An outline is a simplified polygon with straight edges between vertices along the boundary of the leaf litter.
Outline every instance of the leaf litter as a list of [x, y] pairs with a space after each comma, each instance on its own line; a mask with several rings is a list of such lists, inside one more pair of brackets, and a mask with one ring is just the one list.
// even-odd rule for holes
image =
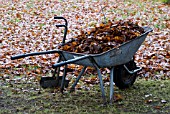
[[81, 34], [77, 36], [69, 42], [63, 45], [59, 46], [59, 49], [66, 51], [78, 53], [95, 54], [102, 53], [109, 50], [117, 47], [121, 44], [136, 38], [142, 34], [143, 32], [144, 34], [144, 30], [143, 28], [138, 26], [138, 23], [134, 23], [129, 20], [130, 21], [123, 21], [121, 20], [114, 23], [110, 21], [109, 21], [106, 23], [101, 23], [97, 28], [97, 26], [92, 29], [92, 30], [87, 32], [81, 31]]
[[[86, 1], [56, 1], [50, 0], [40, 1], [42, 0], [35, 1], [25, 0], [23, 1], [17, 0], [13, 1], [3, 1], [0, 10], [1, 14], [0, 33], [0, 60], [1, 76], [10, 75], [23, 75], [38, 76], [42, 74], [48, 74], [51, 67], [56, 61], [58, 54], [52, 54], [34, 57], [29, 57], [22, 59], [10, 61], [10, 57], [17, 54], [49, 50], [56, 49], [62, 41], [63, 35], [63, 29], [59, 29], [54, 26], [58, 23], [63, 23], [62, 21], [54, 20], [53, 17], [56, 16], [61, 16], [65, 17], [68, 21], [68, 29], [67, 40], [76, 36], [80, 35], [82, 31], [94, 30], [95, 27], [105, 21], [111, 20], [115, 21], [128, 19], [133, 21], [138, 22], [139, 26], [147, 26], [152, 27], [154, 31], [148, 36], [143, 44], [137, 52], [135, 56], [135, 62], [144, 69], [140, 73], [141, 77], [156, 79], [169, 79], [170, 73], [169, 69], [170, 69], [169, 59], [170, 57], [170, 43], [169, 39], [170, 33], [170, 23], [169, 19], [170, 15], [170, 10], [169, 6], [162, 3], [150, 1], [142, 1], [139, 3], [135, 3], [131, 1], [126, 1], [120, 0], [119, 2], [107, 0], [108, 1], [94, 1], [90, 0]], [[72, 68], [72, 72], [76, 73], [74, 69], [79, 71], [80, 68], [70, 65], [69, 68]], [[31, 70], [27, 71], [27, 67], [29, 67], [32, 66]], [[91, 73], [94, 70], [89, 69]], [[25, 67], [21, 66], [24, 65]]]

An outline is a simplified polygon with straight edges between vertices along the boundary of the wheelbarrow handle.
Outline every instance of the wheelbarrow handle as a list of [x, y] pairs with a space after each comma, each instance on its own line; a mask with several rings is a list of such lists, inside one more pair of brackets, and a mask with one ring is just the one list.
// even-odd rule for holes
[[54, 16], [54, 19], [63, 19], [65, 22], [66, 27], [68, 24], [67, 20], [63, 17], [59, 16]]
[[66, 19], [64, 17], [58, 16], [54, 16], [54, 19]]
[[18, 59], [26, 57], [26, 54], [20, 54], [18, 55], [12, 56], [11, 59], [12, 60]]
[[56, 25], [56, 27], [65, 27], [66, 29], [66, 25]]
[[12, 60], [23, 58], [30, 56], [40, 55], [45, 54], [49, 54], [58, 53], [62, 52], [59, 50], [49, 50], [49, 51], [35, 52], [31, 53], [21, 54], [14, 56], [11, 57], [11, 61]]
[[77, 61], [85, 59], [90, 57], [90, 55], [84, 55], [86, 56], [76, 57], [76, 58], [65, 61], [60, 62], [55, 64], [52, 66], [53, 68], [60, 67], [67, 64], [73, 63]]
[[65, 24], [58, 25], [57, 23], [56, 27], [64, 27], [65, 28], [64, 33], [64, 35], [62, 43], [63, 45], [65, 42], [67, 33], [68, 29], [68, 27], [67, 29], [68, 24], [67, 20], [63, 17], [59, 16], [54, 16], [54, 19], [63, 19], [65, 22]]

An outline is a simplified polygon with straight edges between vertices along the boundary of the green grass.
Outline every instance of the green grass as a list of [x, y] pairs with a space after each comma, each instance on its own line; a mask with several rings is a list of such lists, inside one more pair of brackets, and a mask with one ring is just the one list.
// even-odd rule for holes
[[[83, 114], [90, 113], [97, 114], [101, 113], [106, 114], [104, 113], [113, 114], [132, 114], [161, 113], [168, 114], [170, 111], [170, 95], [169, 97], [170, 89], [170, 80], [156, 80], [158, 81], [149, 80], [147, 81], [142, 79], [138, 79], [134, 85], [130, 88], [125, 90], [121, 90], [114, 86], [115, 95], [119, 95], [123, 98], [118, 101], [113, 103], [112, 105], [102, 106], [102, 100], [99, 85], [95, 85], [89, 90], [82, 89], [80, 90], [76, 90], [73, 94], [66, 91], [64, 95], [57, 91], [52, 89], [48, 89], [44, 90], [40, 88], [38, 83], [32, 80], [31, 83], [17, 83], [11, 82], [11, 84], [5, 82], [1, 80], [2, 85], [0, 91], [1, 89], [0, 100], [1, 98], [0, 107], [0, 113], [41, 113], [59, 113], [72, 114], [72, 113], [76, 114], [85, 113]], [[105, 86], [106, 94], [107, 92], [107, 99], [109, 95], [109, 86]], [[164, 100], [167, 103], [163, 103]], [[85, 84], [84, 86], [89, 86]]]
[[165, 3], [170, 4], [170, 0], [160, 0]]
[[170, 3], [170, 0], [152, 0], [156, 2], [157, 2]]

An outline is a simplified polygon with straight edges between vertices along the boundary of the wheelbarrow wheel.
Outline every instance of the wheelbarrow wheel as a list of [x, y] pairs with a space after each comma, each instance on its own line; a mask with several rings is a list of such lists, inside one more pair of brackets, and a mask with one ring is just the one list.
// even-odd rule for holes
[[[114, 82], [116, 86], [120, 89], [130, 88], [128, 87], [132, 86], [136, 79], [137, 75], [137, 73], [132, 74], [128, 73], [128, 72], [124, 67], [123, 65], [120, 65], [115, 67], [114, 76]], [[127, 66], [129, 70], [133, 70], [136, 69], [136, 62], [135, 64], [134, 60], [131, 61], [125, 64], [126, 66], [126, 68]]]

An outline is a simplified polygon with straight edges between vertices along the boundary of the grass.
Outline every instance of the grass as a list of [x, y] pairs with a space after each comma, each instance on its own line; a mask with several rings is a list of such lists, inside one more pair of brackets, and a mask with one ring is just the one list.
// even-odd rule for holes
[[170, 4], [170, 0], [162, 0], [162, 2], [169, 4]]
[[[95, 85], [89, 90], [85, 89], [77, 90], [73, 93], [70, 93], [66, 91], [64, 95], [57, 91], [52, 89], [48, 89], [44, 90], [40, 88], [38, 83], [35, 81], [30, 81], [30, 83], [26, 83], [24, 82], [20, 83], [12, 82], [12, 80], [10, 84], [5, 82], [1, 80], [0, 93], [0, 100], [1, 98], [0, 107], [0, 114], [11, 113], [50, 113], [59, 113], [70, 114], [75, 113], [73, 114], [85, 113], [83, 114], [90, 113], [97, 114], [101, 113], [116, 114], [131, 114], [161, 113], [168, 114], [170, 111], [170, 95], [169, 97], [170, 89], [170, 80], [149, 80], [147, 81], [143, 79], [138, 79], [135, 83], [131, 88], [125, 90], [121, 90], [116, 87], [114, 87], [115, 92], [114, 95], [118, 95], [122, 98], [118, 98], [112, 105], [102, 106], [102, 100], [99, 85]], [[105, 86], [106, 94], [107, 92], [107, 99], [109, 95], [109, 86]], [[89, 85], [83, 85], [87, 87]]]
[[170, 0], [152, 0], [156, 2], [161, 2], [169, 4], [170, 2]]

